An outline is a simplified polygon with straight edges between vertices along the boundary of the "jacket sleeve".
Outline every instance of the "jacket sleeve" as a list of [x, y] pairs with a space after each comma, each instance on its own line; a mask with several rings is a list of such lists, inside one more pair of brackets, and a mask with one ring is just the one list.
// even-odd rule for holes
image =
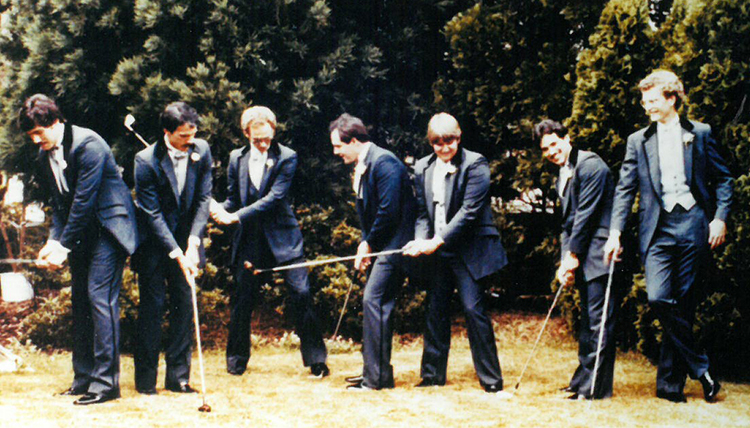
[[102, 185], [103, 173], [107, 159], [107, 152], [95, 136], [88, 136], [78, 145], [72, 154], [75, 158], [77, 174], [74, 194], [70, 210], [59, 240], [64, 247], [72, 249], [76, 241], [87, 231], [96, 211], [99, 192]]
[[369, 231], [361, 239], [368, 242], [371, 248], [384, 248], [394, 235], [399, 225], [402, 184], [406, 174], [403, 166], [397, 158], [389, 156], [381, 156], [373, 165], [372, 172], [378, 196], [376, 213]]
[[135, 192], [138, 205], [145, 215], [150, 230], [168, 253], [180, 248], [174, 237], [165, 220], [159, 199], [157, 188], [157, 178], [154, 170], [148, 162], [140, 157], [136, 155], [135, 164]]
[[191, 236], [202, 237], [209, 217], [209, 207], [212, 189], [212, 177], [211, 173], [212, 163], [212, 158], [210, 149], [206, 143], [206, 150], [201, 159], [201, 181], [197, 187], [196, 200], [198, 206], [193, 221], [191, 229]]
[[238, 172], [239, 168], [239, 155], [234, 152], [230, 156], [227, 177], [227, 194], [226, 199], [222, 204], [223, 208], [229, 212], [235, 212], [241, 204]]
[[468, 166], [466, 173], [466, 189], [459, 209], [446, 226], [445, 230], [442, 237], [446, 245], [453, 246], [461, 239], [466, 237], [466, 229], [476, 220], [483, 205], [489, 196], [490, 180], [490, 173], [488, 161], [483, 156]]
[[264, 196], [252, 204], [240, 209], [236, 213], [243, 225], [261, 213], [268, 212], [284, 202], [289, 192], [297, 166], [297, 157], [296, 153], [287, 158], [279, 161], [279, 171], [275, 178], [270, 191]]
[[714, 218], [719, 219], [726, 222], [732, 204], [733, 186], [733, 178], [731, 172], [717, 149], [717, 142], [715, 141], [710, 128], [706, 137], [706, 150], [715, 192], [716, 210]]
[[628, 217], [631, 211], [638, 188], [638, 173], [637, 169], [638, 165], [636, 143], [637, 139], [632, 136], [628, 140], [626, 150], [626, 154], [621, 167], [619, 180], [615, 192], [610, 229], [613, 230], [623, 231]]
[[598, 162], [594, 157], [582, 161], [577, 168], [577, 193], [578, 203], [569, 238], [569, 251], [576, 254], [582, 254], [587, 252], [594, 233], [599, 226], [599, 220], [602, 214], [602, 209], [606, 202], [607, 181], [611, 179], [611, 173], [603, 162]]

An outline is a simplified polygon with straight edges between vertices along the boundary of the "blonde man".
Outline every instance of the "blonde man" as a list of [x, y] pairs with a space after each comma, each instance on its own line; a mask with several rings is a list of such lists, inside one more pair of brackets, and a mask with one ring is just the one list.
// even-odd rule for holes
[[[211, 217], [221, 225], [239, 224], [233, 241], [232, 258], [235, 268], [236, 289], [231, 301], [232, 306], [226, 355], [228, 373], [239, 375], [244, 374], [250, 357], [250, 328], [251, 314], [258, 298], [259, 287], [272, 279], [267, 275], [255, 275], [243, 267], [246, 260], [259, 268], [267, 268], [304, 261], [302, 233], [289, 201], [289, 192], [297, 165], [297, 155], [293, 150], [273, 141], [277, 124], [275, 115], [268, 107], [254, 106], [245, 110], [241, 117], [241, 127], [250, 144], [231, 152], [227, 181], [227, 199], [223, 204], [213, 203], [211, 207]], [[301, 350], [304, 367], [310, 367], [312, 377], [320, 378], [330, 375], [326, 364], [327, 352], [314, 311], [306, 269], [285, 270], [284, 278], [291, 292], [291, 306], [296, 332], [301, 341]]]

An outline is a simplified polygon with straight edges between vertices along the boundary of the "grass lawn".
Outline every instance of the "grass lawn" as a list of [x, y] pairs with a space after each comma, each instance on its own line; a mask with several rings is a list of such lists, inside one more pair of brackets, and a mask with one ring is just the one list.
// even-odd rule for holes
[[[46, 426], [127, 427], [303, 426], [340, 427], [398, 426], [473, 427], [746, 427], [750, 426], [750, 385], [725, 382], [718, 402], [710, 404], [703, 401], [700, 383], [689, 380], [686, 389], [688, 404], [674, 404], [655, 398], [655, 369], [645, 358], [633, 353], [619, 354], [616, 365], [614, 398], [593, 403], [568, 401], [557, 389], [566, 385], [576, 366], [576, 344], [566, 333], [561, 321], [553, 319], [515, 396], [504, 400], [481, 389], [475, 376], [465, 332], [461, 327], [454, 330], [447, 386], [439, 388], [418, 388], [421, 340], [395, 345], [392, 361], [396, 375], [396, 389], [382, 391], [346, 392], [344, 377], [361, 372], [361, 355], [357, 352], [336, 353], [329, 356], [331, 376], [321, 380], [308, 378], [308, 370], [303, 368], [298, 350], [275, 346], [254, 349], [248, 373], [240, 377], [226, 374], [222, 350], [212, 350], [206, 354], [208, 402], [213, 409], [211, 413], [199, 413], [200, 395], [171, 393], [163, 390], [163, 357], [157, 396], [141, 396], [134, 389], [132, 356], [123, 356], [121, 379], [122, 398], [105, 404], [81, 407], [73, 406], [71, 397], [52, 396], [70, 385], [72, 371], [69, 353], [48, 354], [18, 349], [25, 361], [25, 368], [17, 373], [0, 373], [0, 427]], [[543, 319], [536, 315], [505, 314], [494, 319], [506, 390], [512, 391]], [[193, 360], [192, 386], [201, 387], [196, 355]]]

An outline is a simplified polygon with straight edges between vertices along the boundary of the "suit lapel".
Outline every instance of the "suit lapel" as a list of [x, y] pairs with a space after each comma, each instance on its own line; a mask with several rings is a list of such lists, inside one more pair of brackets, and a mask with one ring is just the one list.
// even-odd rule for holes
[[[259, 192], [260, 195], [264, 195], [269, 182], [271, 176], [274, 169], [278, 167], [278, 153], [272, 150], [268, 150], [268, 155], [266, 163], [264, 166], [264, 171]], [[271, 166], [268, 166], [270, 160], [272, 161]]]
[[660, 199], [662, 195], [660, 166], [658, 151], [658, 145], [656, 129], [656, 125], [653, 123], [653, 127], [649, 129], [646, 134], [646, 138], [643, 144], [646, 160], [649, 170], [649, 174], [652, 186]]
[[238, 159], [239, 183], [240, 196], [241, 200], [243, 206], [247, 206], [248, 202], [249, 187], [250, 185], [249, 172], [248, 159], [250, 151], [248, 147], [244, 152]]
[[558, 184], [563, 186], [562, 192], [560, 194], [561, 206], [563, 218], [566, 218], [571, 208], [572, 189], [575, 184], [574, 180], [576, 179], [576, 170], [580, 153], [578, 149], [574, 148], [570, 151], [569, 160], [571, 168], [571, 175], [565, 184], [560, 183], [560, 179], [558, 175]]
[[435, 166], [435, 160], [434, 157], [425, 169], [424, 178], [424, 187], [426, 207], [428, 212], [429, 217], [432, 223], [434, 223], [434, 197], [432, 189], [433, 187], [433, 178]]
[[379, 149], [373, 142], [371, 145], [368, 151], [364, 162], [366, 166], [365, 171], [360, 179], [360, 187], [362, 190], [361, 194], [363, 206], [363, 210], [365, 213], [369, 213], [370, 201], [369, 202], [370, 196], [369, 175], [371, 173], [376, 155], [375, 151]]
[[159, 161], [159, 165], [169, 182], [178, 206], [180, 202], [180, 198], [178, 184], [171, 159], [168, 153], [165, 144], [168, 144], [164, 141], [156, 142], [158, 151], [157, 158]]
[[692, 185], [693, 155], [695, 144], [695, 134], [692, 133], [693, 126], [687, 119], [680, 118], [681, 128], [681, 142], [691, 141], [688, 143], [683, 143], [684, 171], [685, 173], [686, 183], [690, 188]]
[[197, 171], [197, 162], [194, 162], [192, 158], [192, 154], [197, 152], [196, 147], [197, 147], [194, 143], [188, 150], [187, 167], [185, 177], [185, 181], [183, 190], [185, 207], [190, 207], [192, 203], [195, 187], [194, 185], [196, 181], [195, 179]]

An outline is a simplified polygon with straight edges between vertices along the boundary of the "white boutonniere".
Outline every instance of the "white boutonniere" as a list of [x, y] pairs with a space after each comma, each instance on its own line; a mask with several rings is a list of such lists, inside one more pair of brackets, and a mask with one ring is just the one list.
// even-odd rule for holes
[[193, 152], [190, 157], [190, 159], [194, 162], [198, 162], [201, 158], [201, 157], [197, 152]]
[[274, 164], [274, 160], [269, 158], [268, 160], [267, 158], [266, 164], [265, 162], [267, 168], [272, 168]]
[[694, 142], [695, 134], [688, 132], [687, 132], [682, 135], [682, 140], [686, 148], [690, 143]]

